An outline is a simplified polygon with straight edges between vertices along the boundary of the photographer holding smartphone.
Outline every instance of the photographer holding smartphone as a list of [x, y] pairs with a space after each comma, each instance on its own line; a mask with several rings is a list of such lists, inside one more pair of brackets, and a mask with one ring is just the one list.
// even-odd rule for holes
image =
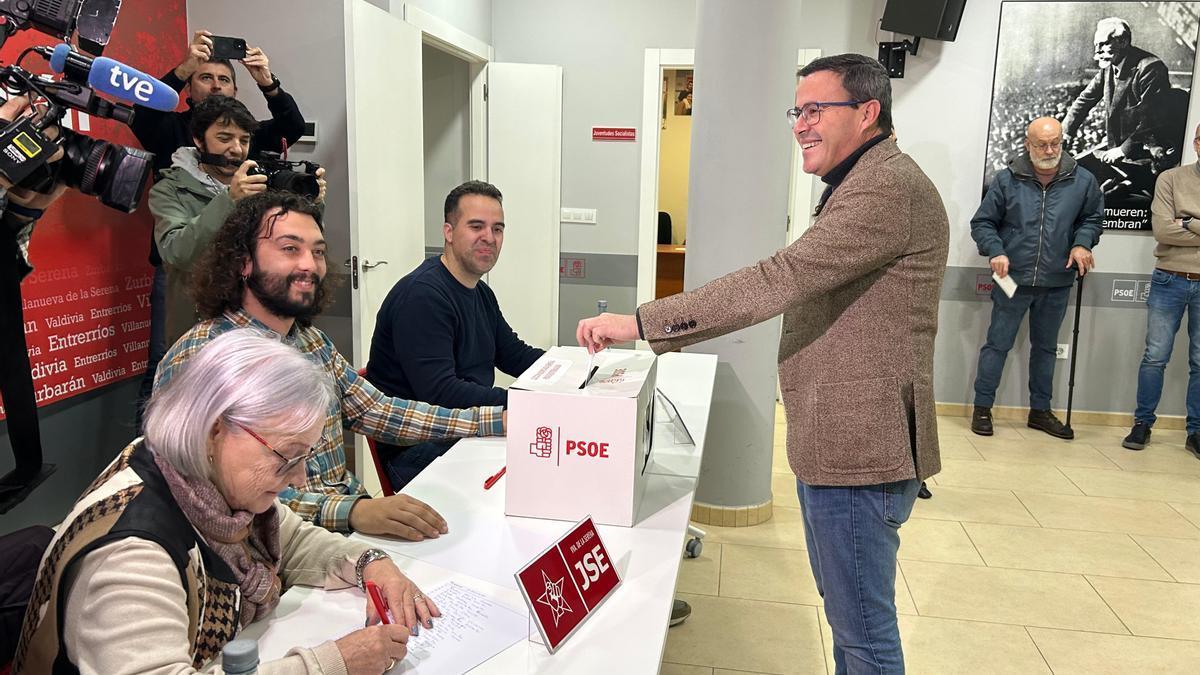
[[[160, 79], [178, 92], [188, 87], [187, 110], [172, 112], [163, 112], [139, 106], [131, 127], [143, 148], [155, 154], [155, 176], [172, 165], [172, 158], [177, 148], [194, 146], [194, 139], [191, 128], [193, 108], [213, 94], [235, 98], [238, 91], [235, 70], [229, 57], [238, 57], [263, 94], [272, 118], [258, 121], [250, 142], [248, 159], [256, 159], [262, 151], [278, 151], [295, 143], [304, 133], [305, 120], [293, 97], [280, 86], [280, 81], [271, 71], [268, 57], [260, 47], [247, 47], [243, 39], [218, 37], [204, 29], [194, 34], [185, 60]], [[151, 392], [156, 368], [166, 350], [167, 277], [156, 242], [152, 241], [150, 259], [155, 268], [150, 297], [151, 309], [151, 333], [147, 367], [139, 394], [138, 427], [141, 428], [141, 411]], [[237, 52], [244, 49], [244, 56]]]

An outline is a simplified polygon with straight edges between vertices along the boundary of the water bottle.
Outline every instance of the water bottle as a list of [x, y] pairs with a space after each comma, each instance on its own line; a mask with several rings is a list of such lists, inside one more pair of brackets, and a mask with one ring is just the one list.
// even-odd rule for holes
[[257, 641], [248, 639], [237, 639], [226, 644], [222, 651], [222, 665], [225, 675], [254, 675], [258, 673], [259, 658]]

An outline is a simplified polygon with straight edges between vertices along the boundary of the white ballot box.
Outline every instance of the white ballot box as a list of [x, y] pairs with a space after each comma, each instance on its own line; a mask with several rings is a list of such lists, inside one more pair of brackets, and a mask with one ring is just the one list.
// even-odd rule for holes
[[594, 356], [594, 373], [589, 377], [589, 354], [579, 347], [553, 347], [509, 387], [506, 479], [506, 514], [577, 521], [590, 514], [596, 523], [633, 526], [644, 491], [653, 435], [656, 358], [651, 352], [608, 349]]

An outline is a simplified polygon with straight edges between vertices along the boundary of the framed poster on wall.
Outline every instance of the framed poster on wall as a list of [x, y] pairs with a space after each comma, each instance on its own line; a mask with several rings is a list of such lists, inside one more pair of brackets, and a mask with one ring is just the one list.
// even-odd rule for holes
[[1024, 153], [1025, 129], [1032, 120], [1045, 116], [1059, 119], [1065, 128], [1063, 151], [1096, 176], [1105, 197], [1105, 230], [1150, 230], [1150, 204], [1157, 174], [1180, 164], [1183, 149], [1190, 138], [1187, 119], [1200, 18], [1200, 2], [1002, 2], [992, 92], [992, 102], [985, 157], [984, 188], [1014, 158]]

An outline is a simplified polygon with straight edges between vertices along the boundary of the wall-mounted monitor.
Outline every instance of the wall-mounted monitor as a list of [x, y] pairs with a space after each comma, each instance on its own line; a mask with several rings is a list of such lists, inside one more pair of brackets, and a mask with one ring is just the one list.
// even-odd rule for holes
[[910, 36], [947, 41], [955, 40], [963, 12], [966, 0], [888, 0], [881, 21], [881, 29]]

